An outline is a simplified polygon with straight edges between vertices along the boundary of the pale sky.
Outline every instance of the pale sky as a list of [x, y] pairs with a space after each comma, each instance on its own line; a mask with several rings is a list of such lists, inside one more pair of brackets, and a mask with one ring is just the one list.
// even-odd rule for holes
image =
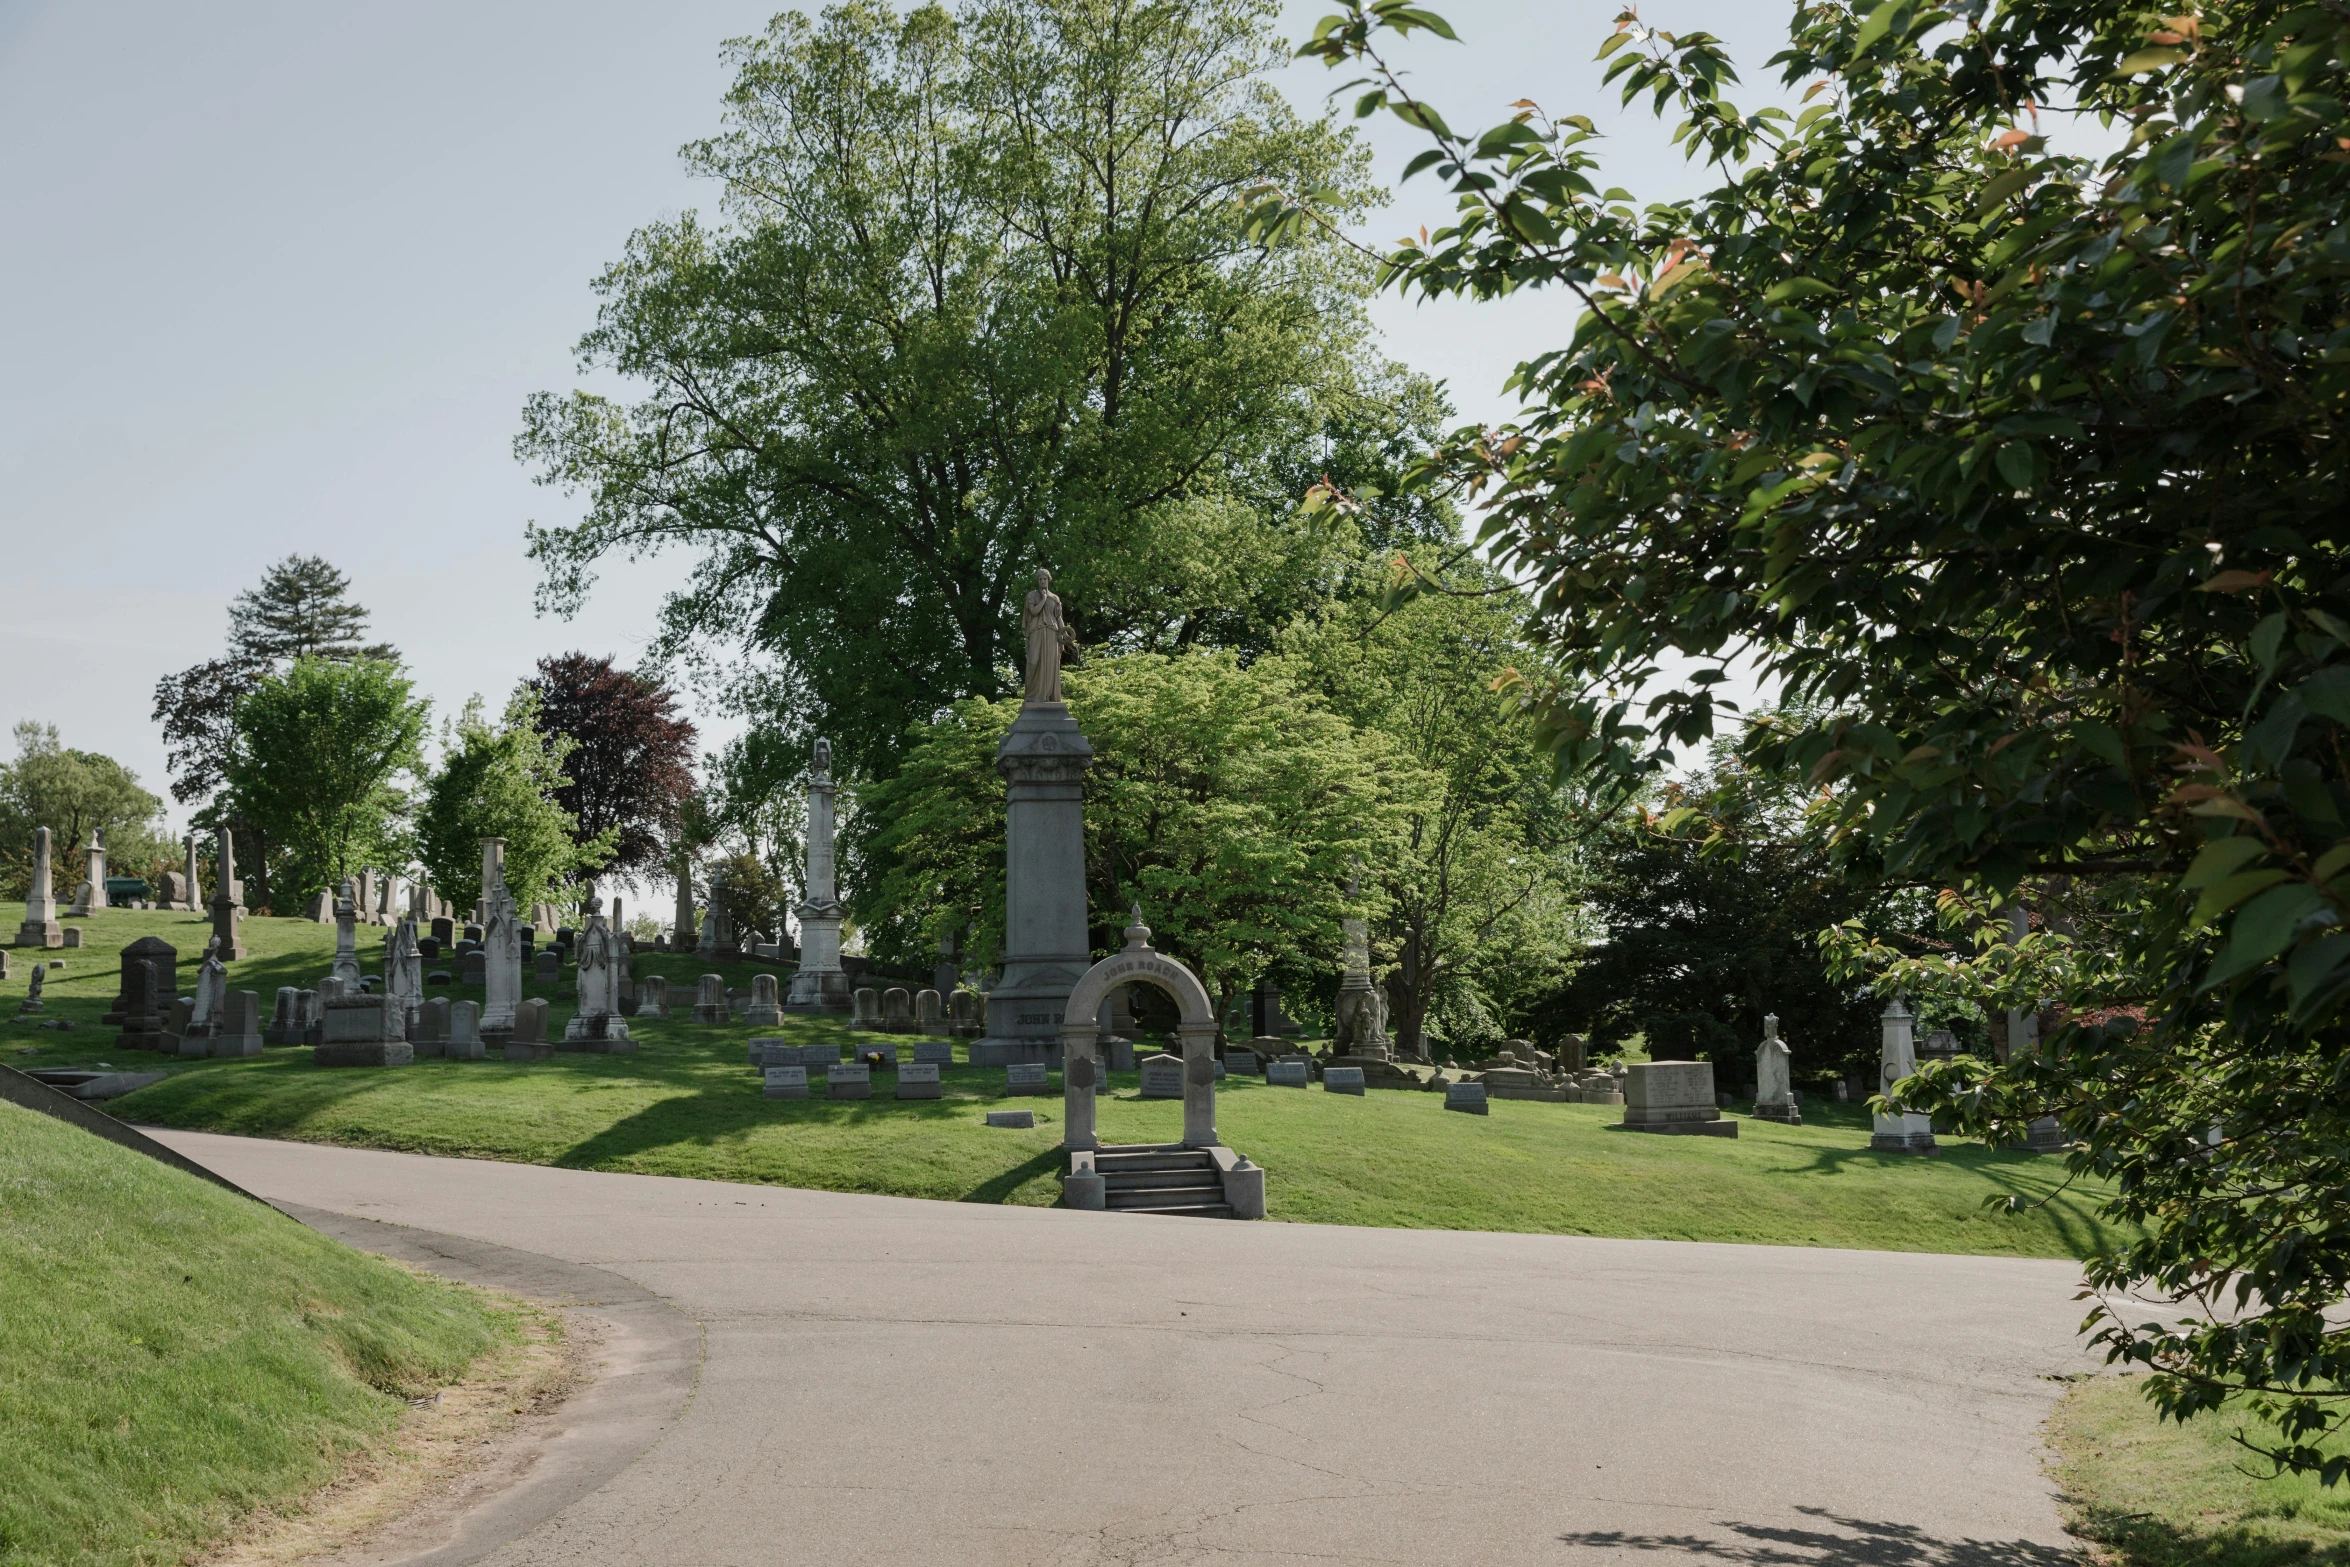
[[[222, 651], [228, 599], [289, 551], [322, 554], [348, 573], [379, 637], [399, 646], [441, 720], [478, 691], [496, 705], [541, 654], [579, 648], [633, 661], [684, 558], [610, 566], [579, 620], [538, 619], [523, 523], [568, 521], [576, 504], [532, 485], [508, 452], [528, 393], [576, 384], [571, 347], [593, 318], [589, 280], [642, 222], [716, 200], [679, 170], [676, 147], [718, 127], [721, 39], [759, 30], [777, 7], [754, 0], [479, 0], [362, 7], [239, 0], [0, 1], [0, 456], [0, 548], [7, 570], [0, 638], [0, 734], [24, 717], [56, 724], [66, 745], [113, 754], [166, 794], [162, 741], [148, 714], [157, 679]], [[1462, 46], [1416, 36], [1405, 55], [1423, 92], [1460, 127], [1496, 122], [1520, 96], [1620, 124], [1608, 176], [1646, 197], [1701, 189], [1644, 109], [1620, 117], [1590, 60], [1617, 6], [1532, 0], [1433, 0], [1464, 34]], [[1499, 306], [1378, 304], [1389, 353], [1446, 380], [1465, 417], [1505, 416], [1499, 386], [1517, 360], [1564, 339], [1570, 319], [1559, 300], [1530, 298]], [[1651, 25], [1721, 33], [1748, 68], [1743, 104], [1768, 98], [1762, 64], [1783, 37], [1784, 1], [1649, 0]], [[1424, 177], [1368, 234], [1385, 240], [1449, 210]], [[1421, 142], [1384, 119], [1374, 131], [1380, 177], [1391, 182]], [[1284, 87], [1314, 101], [1339, 80], [1316, 64], [1293, 68]], [[1298, 37], [1327, 6], [1293, 1], [1283, 14]]]

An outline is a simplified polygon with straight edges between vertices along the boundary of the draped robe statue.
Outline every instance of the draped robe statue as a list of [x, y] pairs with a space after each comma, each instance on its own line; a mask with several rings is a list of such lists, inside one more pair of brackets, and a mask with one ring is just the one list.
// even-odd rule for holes
[[1063, 651], [1074, 647], [1074, 639], [1065, 622], [1061, 600], [1050, 591], [1051, 572], [1040, 568], [1035, 574], [1037, 586], [1025, 599], [1022, 622], [1025, 650], [1024, 703], [1058, 703], [1063, 700], [1060, 677]]

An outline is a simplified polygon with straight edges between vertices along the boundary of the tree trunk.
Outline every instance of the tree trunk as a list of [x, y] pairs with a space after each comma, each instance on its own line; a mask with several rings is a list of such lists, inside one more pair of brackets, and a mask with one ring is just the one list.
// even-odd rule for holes
[[1400, 947], [1398, 968], [1390, 978], [1391, 1008], [1391, 1033], [1397, 1052], [1425, 1058], [1427, 1054], [1424, 1033], [1428, 1002], [1421, 960], [1421, 943], [1418, 929], [1407, 927]]

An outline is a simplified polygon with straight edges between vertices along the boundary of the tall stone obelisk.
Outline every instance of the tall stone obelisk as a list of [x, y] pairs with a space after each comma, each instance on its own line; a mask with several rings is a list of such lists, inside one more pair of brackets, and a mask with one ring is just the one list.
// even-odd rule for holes
[[835, 792], [828, 741], [820, 738], [815, 741], [813, 774], [809, 786], [806, 861], [806, 897], [794, 911], [800, 926], [800, 961], [785, 1004], [793, 1011], [848, 1012], [852, 1004], [850, 985], [838, 959], [843, 910], [837, 895], [835, 852]]
[[232, 831], [224, 826], [218, 829], [217, 845], [216, 888], [211, 907], [213, 934], [219, 943], [218, 954], [222, 962], [242, 960], [247, 954], [241, 939], [242, 908], [236, 901], [237, 882]]
[[987, 1035], [970, 1047], [974, 1066], [1050, 1060], [1060, 1051], [1062, 1018], [1072, 989], [1091, 963], [1084, 852], [1083, 783], [1094, 753], [1061, 695], [1061, 654], [1073, 644], [1048, 572], [1039, 571], [1024, 608], [1024, 703], [998, 751], [996, 766], [1008, 783], [1006, 909], [1001, 974], [988, 996]]
[[38, 827], [35, 832], [30, 890], [25, 906], [25, 915], [13, 943], [19, 947], [58, 948], [64, 945], [63, 929], [58, 919], [51, 872], [51, 835], [48, 827]]
[[482, 893], [487, 917], [484, 930], [484, 1009], [478, 1024], [483, 1041], [504, 1044], [513, 1034], [521, 986], [519, 915], [503, 876], [504, 838], [483, 839]]

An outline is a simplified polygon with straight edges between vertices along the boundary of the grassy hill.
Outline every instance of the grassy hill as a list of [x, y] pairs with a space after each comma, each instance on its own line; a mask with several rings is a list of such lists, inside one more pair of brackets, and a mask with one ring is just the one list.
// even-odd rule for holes
[[347, 1454], [390, 1433], [413, 1396], [458, 1377], [477, 1356], [513, 1338], [514, 1322], [490, 1296], [415, 1275], [329, 1240], [258, 1204], [39, 1114], [0, 1101], [0, 1492], [0, 1565], [180, 1563], [256, 1508], [288, 1502], [334, 1477]]
[[[1267, 1167], [1270, 1218], [1287, 1220], [2041, 1256], [2083, 1256], [2104, 1237], [2093, 1187], [2068, 1186], [2063, 1162], [1955, 1143], [1934, 1160], [1869, 1152], [1867, 1119], [1857, 1106], [1811, 1105], [1801, 1129], [1747, 1121], [1735, 1141], [1608, 1132], [1619, 1112], [1601, 1107], [1499, 1102], [1485, 1118], [1443, 1112], [1439, 1095], [1376, 1091], [1362, 1100], [1232, 1078], [1221, 1092], [1223, 1139]], [[129, 1119], [244, 1134], [568, 1166], [973, 1201], [1049, 1204], [1058, 1199], [1058, 1098], [1002, 1099], [1000, 1070], [951, 1067], [939, 1102], [766, 1102], [743, 1054], [751, 1028], [636, 1019], [639, 1053], [617, 1057], [565, 1056], [546, 1064], [424, 1062], [394, 1070], [317, 1069], [303, 1050], [273, 1050], [258, 1060], [171, 1063], [171, 1078], [109, 1107]], [[53, 1010], [94, 1019], [113, 993], [119, 947], [152, 929], [181, 947], [191, 973], [205, 927], [198, 917], [111, 910], [85, 923], [92, 944], [52, 987]], [[248, 920], [249, 960], [232, 967], [232, 985], [271, 993], [278, 984], [313, 983], [332, 952], [332, 929], [290, 920]], [[1113, 1074], [1098, 1114], [1105, 1141], [1163, 1140], [1180, 1136], [1180, 1104], [1138, 1099], [1132, 1074]], [[7, 1048], [38, 1047], [38, 1063], [161, 1066], [160, 1057], [109, 1054], [106, 1034], [40, 1031], [0, 1025]], [[643, 954], [637, 971], [667, 975], [673, 998], [709, 965], [691, 955]], [[798, 1039], [855, 1039], [842, 1020], [790, 1018], [779, 1032]], [[986, 1129], [983, 1112], [1010, 1104], [1038, 1110], [1034, 1131]], [[1985, 1198], [2014, 1195], [2045, 1202], [2024, 1216], [1985, 1213]], [[571, 1013], [568, 976], [547, 994], [555, 1027]], [[767, 964], [722, 969], [740, 990]], [[372, 970], [382, 931], [368, 931], [362, 954]]]

